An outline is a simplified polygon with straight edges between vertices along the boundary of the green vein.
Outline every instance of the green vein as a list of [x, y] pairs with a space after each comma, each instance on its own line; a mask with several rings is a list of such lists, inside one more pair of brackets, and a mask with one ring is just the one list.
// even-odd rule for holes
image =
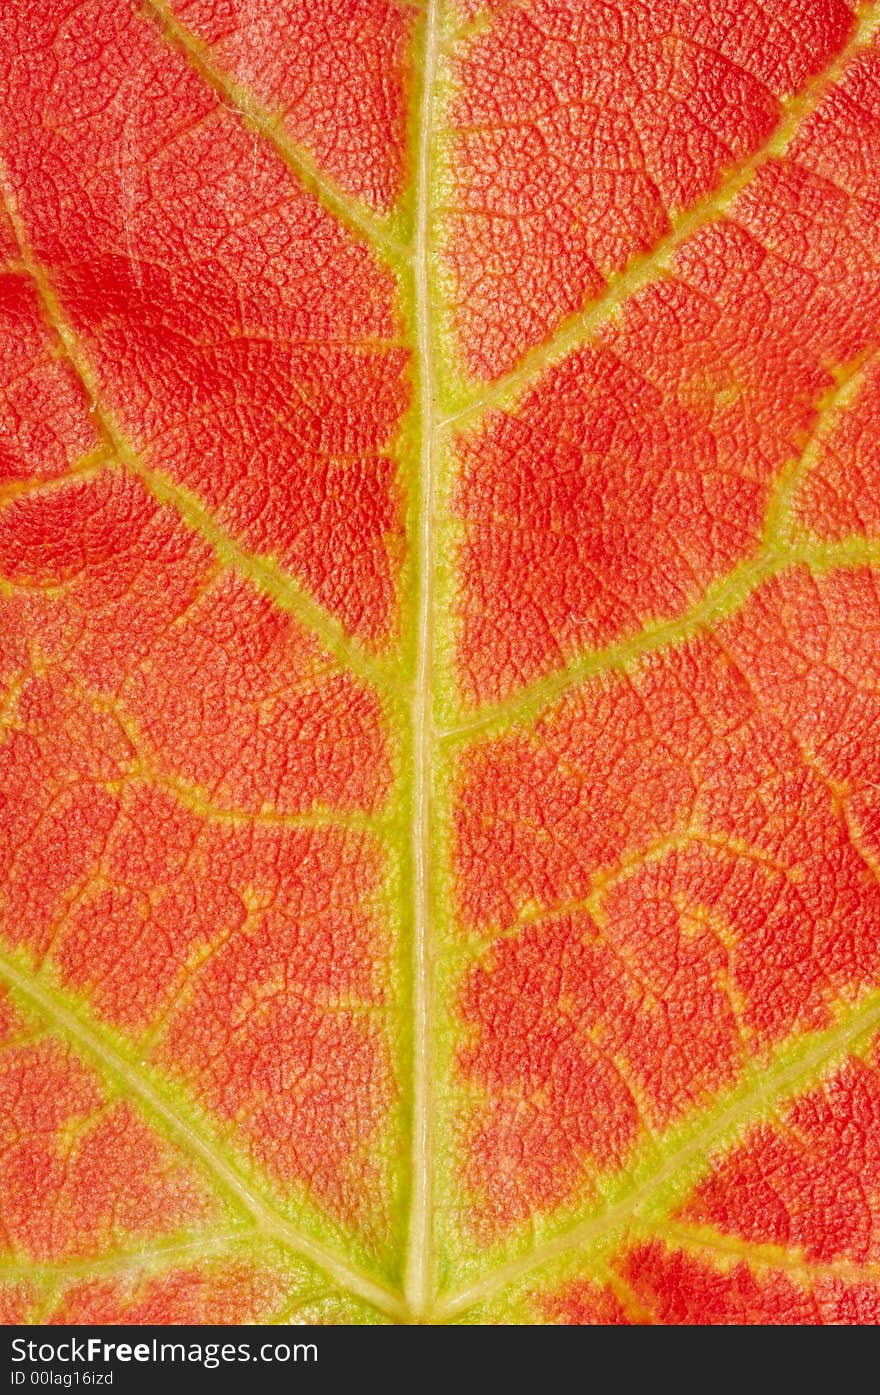
[[729, 1265], [740, 1261], [754, 1268], [779, 1270], [790, 1275], [807, 1287], [812, 1287], [817, 1281], [836, 1280], [849, 1283], [880, 1282], [880, 1264], [843, 1258], [827, 1261], [814, 1261], [801, 1252], [778, 1245], [761, 1243], [722, 1233], [713, 1227], [689, 1222], [664, 1220], [661, 1224], [647, 1224], [634, 1226], [633, 1239], [660, 1240], [665, 1244], [694, 1253], [708, 1253], [719, 1257]]
[[570, 1255], [577, 1257], [580, 1273], [599, 1268], [635, 1225], [663, 1226], [700, 1178], [710, 1169], [713, 1154], [742, 1134], [743, 1129], [788, 1103], [848, 1053], [864, 1051], [880, 1023], [880, 990], [873, 991], [858, 1004], [841, 1009], [832, 1028], [801, 1037], [778, 1052], [769, 1064], [753, 1067], [741, 1084], [714, 1101], [711, 1107], [686, 1119], [683, 1124], [646, 1145], [624, 1170], [607, 1179], [601, 1209], [563, 1229], [558, 1235], [495, 1269], [492, 1273], [441, 1300], [436, 1311], [437, 1321], [449, 1321], [551, 1263]]
[[543, 371], [573, 350], [593, 340], [623, 306], [639, 292], [669, 272], [677, 248], [710, 221], [722, 217], [765, 164], [784, 155], [805, 120], [812, 114], [830, 87], [837, 83], [854, 55], [868, 44], [880, 25], [880, 11], [875, 3], [858, 9], [859, 21], [851, 38], [831, 64], [800, 93], [782, 104], [784, 113], [769, 140], [729, 175], [724, 184], [673, 220], [670, 230], [649, 252], [633, 259], [623, 272], [609, 278], [606, 291], [584, 309], [567, 318], [551, 338], [528, 351], [516, 367], [487, 386], [479, 386], [439, 424], [443, 429], [460, 428], [492, 409], [508, 409]]
[[[279, 1249], [267, 1247], [254, 1229], [240, 1227], [205, 1231], [158, 1240], [150, 1239], [136, 1247], [112, 1250], [92, 1258], [67, 1257], [62, 1260], [37, 1260], [14, 1256], [0, 1259], [0, 1283], [34, 1286], [43, 1290], [40, 1306], [44, 1315], [52, 1313], [71, 1285], [110, 1279], [139, 1282], [143, 1279], [163, 1278], [177, 1267], [203, 1261], [229, 1261], [238, 1258], [263, 1265], [270, 1271], [280, 1258]], [[289, 1324], [305, 1306], [350, 1299], [349, 1293], [328, 1286], [326, 1279], [303, 1267], [301, 1274], [292, 1275], [293, 1285], [279, 1308], [260, 1319], [263, 1325]]]
[[768, 876], [779, 875], [791, 880], [792, 868], [780, 862], [768, 851], [721, 832], [690, 826], [680, 831], [659, 837], [639, 851], [628, 854], [616, 865], [596, 871], [590, 882], [590, 890], [584, 895], [556, 902], [532, 903], [504, 927], [495, 924], [459, 935], [447, 956], [468, 965], [473, 961], [474, 954], [506, 940], [517, 940], [526, 928], [565, 917], [589, 915], [599, 929], [604, 928], [607, 920], [602, 904], [612, 888], [626, 881], [650, 864], [662, 861], [673, 853], [683, 853], [693, 848], [702, 848], [729, 858], [747, 860]]
[[197, 786], [174, 775], [166, 775], [145, 767], [137, 769], [117, 780], [103, 782], [101, 787], [115, 795], [128, 785], [144, 785], [167, 793], [182, 807], [205, 821], [239, 827], [253, 826], [289, 829], [337, 829], [354, 833], [370, 833], [380, 836], [386, 824], [381, 816], [374, 816], [359, 810], [341, 810], [321, 804], [300, 812], [283, 812], [270, 807], [253, 810], [219, 804]]
[[478, 710], [474, 716], [442, 732], [443, 742], [459, 744], [478, 734], [500, 735], [518, 721], [532, 717], [554, 700], [588, 680], [610, 672], [624, 672], [641, 657], [657, 650], [682, 644], [703, 630], [735, 613], [750, 593], [762, 583], [792, 564], [791, 559], [783, 560], [763, 554], [741, 564], [721, 580], [709, 587], [700, 601], [675, 619], [648, 624], [635, 635], [581, 655], [566, 666], [535, 681], [508, 698]]
[[439, 40], [439, 0], [430, 0], [425, 14], [423, 68], [415, 158], [416, 194], [413, 280], [420, 445], [413, 566], [416, 588], [414, 675], [411, 722], [413, 782], [410, 832], [413, 904], [412, 923], [413, 1091], [412, 1110], [413, 1130], [410, 1195], [405, 1262], [405, 1293], [410, 1314], [417, 1321], [423, 1320], [433, 1301], [434, 1279], [433, 1212], [434, 1136], [432, 1064], [433, 1052], [433, 940], [431, 919], [433, 794], [433, 681], [435, 630], [435, 519], [437, 492], [436, 431], [436, 385], [432, 339], [433, 311], [430, 277], [431, 241], [430, 206], [434, 151], [434, 102]]
[[379, 217], [371, 213], [367, 206], [348, 194], [322, 171], [312, 156], [284, 131], [284, 113], [273, 113], [263, 107], [245, 86], [237, 82], [214, 61], [209, 47], [201, 41], [175, 17], [163, 0], [143, 0], [145, 16], [151, 16], [168, 43], [185, 57], [186, 61], [221, 99], [238, 114], [244, 125], [269, 143], [301, 185], [314, 195], [340, 222], [363, 239], [386, 260], [400, 258], [406, 250]]
[[[337, 828], [352, 832], [380, 835], [385, 831], [389, 815], [356, 808], [337, 808], [323, 804], [315, 804], [304, 810], [285, 812], [268, 805], [255, 809], [220, 803], [201, 785], [177, 774], [156, 768], [155, 757], [146, 753], [148, 745], [134, 719], [124, 710], [120, 701], [72, 683], [73, 692], [95, 710], [110, 714], [133, 754], [132, 766], [117, 777], [95, 782], [95, 786], [118, 796], [126, 786], [142, 785], [162, 791], [170, 796], [182, 807], [204, 820], [238, 826], [259, 826], [298, 829], [316, 829]], [[12, 728], [11, 703], [8, 696], [6, 703], [0, 707], [0, 730]], [[10, 697], [17, 700], [20, 689], [13, 686]], [[292, 684], [286, 691], [297, 691]]]
[[[178, 1266], [241, 1258], [252, 1263], [258, 1262], [269, 1270], [279, 1262], [280, 1253], [276, 1247], [269, 1248], [251, 1226], [197, 1232], [188, 1236], [150, 1239], [137, 1246], [118, 1248], [94, 1257], [85, 1258], [76, 1256], [53, 1260], [41, 1260], [15, 1256], [0, 1258], [0, 1284], [23, 1285], [42, 1290], [36, 1314], [32, 1314], [31, 1321], [47, 1321], [72, 1285], [110, 1279], [137, 1283], [145, 1279], [164, 1278]], [[280, 1308], [260, 1319], [262, 1325], [289, 1324], [306, 1305], [350, 1299], [348, 1292], [328, 1287], [325, 1276], [318, 1282], [316, 1274], [303, 1269], [302, 1277], [295, 1275], [292, 1290], [286, 1295]]]
[[189, 1238], [161, 1240], [151, 1238], [136, 1246], [116, 1249], [91, 1258], [75, 1256], [49, 1261], [16, 1256], [0, 1256], [0, 1283], [26, 1283], [60, 1285], [103, 1278], [161, 1272], [179, 1263], [222, 1256], [252, 1243], [257, 1233], [252, 1227], [226, 1228], [222, 1230], [197, 1233]]
[[233, 1209], [248, 1216], [261, 1236], [273, 1240], [317, 1265], [345, 1290], [360, 1297], [390, 1316], [399, 1317], [403, 1309], [398, 1297], [367, 1274], [339, 1256], [322, 1243], [302, 1233], [284, 1214], [283, 1204], [273, 1198], [273, 1190], [250, 1161], [237, 1156], [228, 1143], [221, 1139], [208, 1119], [183, 1090], [149, 1066], [121, 1035], [93, 1019], [68, 993], [34, 980], [23, 956], [0, 954], [0, 976], [25, 1010], [35, 1011], [127, 1098], [136, 1100], [143, 1115], [169, 1140], [211, 1177]]
[[462, 20], [452, 26], [444, 42], [444, 48], [453, 51], [471, 41], [481, 38], [487, 34], [501, 16], [514, 7], [508, 2], [505, 6], [492, 9], [485, 8], [470, 19]]
[[321, 606], [271, 557], [248, 553], [225, 532], [195, 495], [163, 474], [145, 467], [118, 434], [112, 437], [121, 468], [139, 478], [151, 495], [160, 503], [175, 510], [189, 529], [206, 539], [221, 562], [247, 578], [272, 599], [280, 609], [291, 614], [309, 629], [343, 666], [365, 681], [385, 691], [392, 686], [384, 663], [368, 654], [349, 637], [341, 624]]
[[819, 464], [821, 449], [827, 441], [829, 431], [856, 402], [863, 386], [867, 369], [875, 360], [880, 350], [874, 348], [865, 351], [834, 374], [834, 384], [816, 403], [816, 418], [803, 450], [787, 464], [779, 474], [766, 511], [763, 544], [765, 550], [786, 546], [794, 521], [794, 508], [799, 488]]
[[92, 405], [91, 415], [115, 458], [111, 466], [136, 476], [158, 502], [175, 510], [187, 527], [204, 538], [211, 546], [219, 560], [253, 582], [280, 607], [308, 627], [341, 664], [363, 680], [387, 692], [392, 686], [384, 663], [368, 654], [348, 636], [341, 624], [321, 606], [271, 557], [247, 553], [216, 521], [195, 495], [163, 474], [146, 466], [102, 402], [98, 383], [56, 296], [48, 274], [32, 254], [5, 169], [0, 165], [0, 191], [27, 270], [35, 286], [45, 318], [60, 340], [68, 359]]
[[604, 674], [627, 672], [638, 659], [661, 649], [679, 646], [735, 614], [760, 585], [800, 565], [818, 574], [839, 568], [880, 566], [880, 540], [856, 537], [835, 543], [795, 544], [787, 554], [763, 553], [741, 565], [721, 581], [713, 585], [696, 605], [674, 620], [649, 625], [634, 636], [581, 656], [567, 667], [533, 683], [510, 698], [478, 712], [472, 719], [445, 730], [441, 735], [442, 742], [457, 745], [478, 734], [494, 737], [504, 734], [516, 722], [533, 718], [553, 701], [584, 682]]
[[659, 649], [679, 645], [735, 614], [761, 584], [793, 567], [806, 566], [818, 573], [837, 565], [880, 565], [880, 541], [855, 537], [840, 543], [827, 544], [811, 538], [792, 540], [793, 511], [798, 488], [817, 461], [829, 427], [850, 408], [859, 395], [867, 369], [877, 355], [874, 351], [862, 354], [836, 374], [833, 384], [815, 404], [815, 422], [800, 452], [781, 470], [766, 507], [764, 530], [756, 553], [710, 586], [696, 603], [674, 619], [651, 622], [633, 635], [580, 655], [564, 666], [532, 682], [508, 698], [477, 710], [474, 715], [442, 733], [444, 741], [458, 743], [482, 731], [498, 734], [517, 720], [534, 714], [546, 704], [585, 681], [608, 672], [623, 672], [641, 657]]
[[96, 479], [112, 462], [112, 455], [106, 443], [69, 464], [63, 474], [49, 477], [36, 476], [8, 480], [0, 484], [0, 508], [19, 499], [40, 494], [45, 494], [69, 486], [71, 482]]

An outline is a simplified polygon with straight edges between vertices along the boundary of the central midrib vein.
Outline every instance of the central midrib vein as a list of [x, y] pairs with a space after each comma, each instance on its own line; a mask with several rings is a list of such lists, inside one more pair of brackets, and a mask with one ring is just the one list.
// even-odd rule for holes
[[412, 932], [413, 1082], [410, 1199], [404, 1277], [404, 1296], [413, 1321], [425, 1320], [434, 1301], [433, 1248], [433, 1160], [434, 1146], [430, 1072], [433, 1046], [430, 842], [434, 729], [432, 698], [434, 655], [434, 520], [436, 493], [436, 386], [433, 353], [430, 274], [434, 96], [438, 46], [439, 0], [429, 0], [425, 14], [423, 70], [415, 161], [416, 190], [413, 243], [413, 286], [415, 307], [417, 403], [420, 438], [418, 481], [417, 528], [413, 552], [416, 626], [411, 720], [412, 768], [411, 862], [413, 889]]

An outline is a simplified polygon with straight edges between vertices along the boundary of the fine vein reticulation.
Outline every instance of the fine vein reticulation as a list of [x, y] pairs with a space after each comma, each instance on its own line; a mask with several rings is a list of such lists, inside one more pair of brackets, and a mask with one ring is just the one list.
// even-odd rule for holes
[[[861, 1139], [873, 1094], [880, 1009], [869, 924], [880, 879], [870, 815], [871, 767], [836, 749], [835, 726], [860, 723], [871, 688], [836, 646], [833, 617], [850, 625], [849, 649], [872, 642], [869, 581], [880, 562], [878, 530], [830, 526], [809, 503], [809, 489], [841, 474], [842, 441], [876, 391], [877, 346], [843, 319], [838, 357], [795, 339], [798, 417], [760, 441], [740, 482], [753, 533], [710, 565], [684, 558], [694, 584], [653, 604], [601, 596], [580, 634], [539, 646], [553, 627], [523, 610], [523, 653], [506, 652], [486, 593], [456, 572], [469, 547], [522, 530], [532, 502], [506, 492], [514, 453], [553, 450], [565, 477], [584, 393], [600, 397], [641, 325], [674, 358], [675, 295], [700, 297], [713, 356], [646, 393], [646, 410], [678, 391], [668, 464], [714, 410], [727, 410], [750, 450], [749, 345], [710, 339], [727, 310], [711, 238], [725, 236], [757, 277], [773, 259], [790, 270], [767, 187], [797, 167], [791, 218], [821, 197], [805, 152], [824, 104], [875, 50], [880, 7], [858, 7], [842, 40], [778, 97], [770, 125], [687, 194], [669, 195], [666, 224], [590, 271], [579, 307], [543, 295], [540, 248], [529, 251], [536, 330], [507, 324], [501, 231], [518, 217], [493, 207], [486, 188], [516, 175], [490, 166], [511, 131], [539, 164], [559, 136], [550, 104], [534, 128], [463, 109], [485, 102], [483, 56], [507, 34], [552, 46], [562, 92], [578, 5], [393, 4], [368, 42], [409, 44], [409, 135], [400, 197], [364, 197], [322, 166], [319, 117], [272, 101], [272, 83], [197, 6], [148, 0], [135, 19], [210, 97], [166, 148], [219, 117], [246, 131], [258, 160], [281, 162], [285, 184], [266, 182], [269, 213], [297, 190], [290, 226], [321, 249], [316, 265], [370, 268], [363, 337], [346, 327], [346, 296], [314, 313], [335, 353], [319, 373], [382, 400], [380, 429], [349, 419], [326, 446], [317, 378], [290, 435], [314, 462], [341, 465], [328, 498], [360, 469], [383, 522], [367, 553], [376, 576], [352, 612], [321, 568], [310, 579], [270, 493], [236, 511], [164, 451], [165, 422], [139, 440], [114, 397], [112, 325], [130, 286], [122, 278], [92, 324], [81, 308], [91, 291], [33, 220], [15, 150], [0, 165], [10, 246], [4, 267], [34, 294], [52, 360], [70, 371], [94, 434], [53, 478], [11, 478], [0, 498], [10, 510], [78, 488], [139, 487], [122, 511], [143, 511], [195, 577], [134, 675], [170, 703], [155, 667], [184, 685], [169, 635], [183, 632], [220, 676], [194, 699], [203, 729], [245, 753], [225, 771], [175, 751], [148, 710], [131, 710], [131, 673], [100, 689], [100, 657], [73, 676], [75, 616], [24, 657], [40, 682], [63, 670], [75, 739], [107, 750], [98, 774], [73, 763], [74, 775], [21, 840], [35, 840], [78, 788], [114, 802], [42, 943], [12, 938], [0, 962], [14, 1017], [5, 1050], [48, 1052], [59, 1042], [91, 1070], [83, 1119], [132, 1106], [167, 1151], [154, 1166], [178, 1179], [135, 1244], [120, 1225], [95, 1254], [7, 1254], [0, 1278], [33, 1321], [64, 1309], [66, 1286], [156, 1282], [185, 1267], [283, 1274], [219, 1314], [270, 1321], [677, 1321], [673, 1285], [749, 1271], [757, 1321], [802, 1299], [856, 1322], [875, 1300], [839, 1296], [880, 1284], [880, 1258], [869, 1245], [802, 1238], [794, 1212], [822, 1190], [821, 1166], [850, 1112]], [[122, 960], [99, 926], [127, 896], [126, 921], [163, 913], [140, 863], [149, 801], [163, 801], [156, 829], [184, 829], [175, 875], [197, 880], [227, 858], [239, 922], [217, 884], [207, 918], [151, 1012], [87, 979], [78, 939], [91, 932], [111, 982]], [[255, 1089], [201, 1070], [224, 1050], [217, 1032], [187, 1051], [187, 1010], [202, 1020], [251, 973], [258, 981], [229, 1016], [245, 1062], [265, 1059], [246, 1032], [289, 993], [297, 1009], [269, 1021], [271, 1063]], [[718, 1000], [716, 1061], [665, 1097], [613, 1025], [628, 1012], [679, 1082], [705, 1000]], [[814, 1161], [785, 1218], [761, 1229], [748, 1206], [768, 1175], [788, 1178], [790, 1140]], [[23, 667], [3, 690], [7, 739], [38, 744], [62, 697], [28, 704]], [[61, 579], [38, 584], [10, 569], [2, 597], [57, 601], [89, 556], [85, 542]], [[212, 616], [225, 594], [258, 617], [243, 657]], [[652, 742], [619, 795], [611, 746], [643, 741], [643, 722]], [[322, 734], [318, 692], [333, 684], [356, 719]], [[790, 816], [812, 809], [828, 861], [817, 869]], [[735, 958], [750, 934], [771, 965], [760, 990]], [[247, 728], [219, 695], [264, 681]], [[546, 511], [566, 568], [570, 501], [562, 492]], [[274, 1153], [238, 1130], [274, 1101], [272, 1121]], [[321, 1091], [338, 1065], [362, 1075], [361, 1095]], [[772, 935], [783, 916], [804, 934], [786, 961]], [[345, 1138], [315, 1181], [307, 1170], [334, 1128]], [[293, 770], [273, 731], [318, 752]], [[469, 237], [488, 239], [482, 273], [467, 283]], [[240, 329], [249, 353], [271, 339], [272, 324]], [[384, 920], [396, 937], [393, 972], [372, 976], [371, 961], [391, 954]], [[252, 789], [252, 750], [272, 773], [271, 788]], [[385, 1028], [405, 1063], [377, 1067]], [[259, 955], [275, 936], [280, 961], [263, 980]], [[300, 1157], [295, 1130], [309, 1112], [318, 1122]], [[565, 119], [592, 101], [566, 88]], [[639, 937], [645, 906], [655, 918], [655, 945]], [[130, 570], [134, 580], [163, 551], [152, 545]], [[310, 948], [310, 932], [326, 938], [326, 971]], [[833, 710], [825, 726], [808, 722], [810, 702]], [[721, 489], [725, 466], [704, 472], [704, 490]], [[173, 914], [199, 920], [191, 890]], [[676, 32], [649, 59], [671, 64]], [[603, 1084], [584, 1095], [583, 1059]], [[397, 483], [373, 485], [393, 457]], [[496, 278], [496, 326], [483, 287]], [[309, 1035], [330, 1041], [315, 1065]], [[729, 349], [729, 379], [710, 377]], [[777, 1018], [760, 1003], [779, 988]], [[506, 674], [482, 678], [501, 653]], [[84, 604], [107, 604], [97, 582]], [[578, 1136], [577, 1110], [596, 1112]]]

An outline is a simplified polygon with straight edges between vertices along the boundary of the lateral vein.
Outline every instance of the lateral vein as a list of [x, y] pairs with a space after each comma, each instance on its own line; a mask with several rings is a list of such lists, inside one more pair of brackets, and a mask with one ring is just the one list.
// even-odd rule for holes
[[129, 1098], [138, 1100], [143, 1111], [177, 1147], [209, 1173], [234, 1205], [250, 1217], [260, 1234], [303, 1256], [328, 1274], [341, 1288], [366, 1300], [379, 1310], [397, 1319], [402, 1315], [399, 1299], [373, 1278], [346, 1262], [322, 1243], [303, 1234], [269, 1198], [272, 1190], [262, 1182], [257, 1192], [243, 1164], [227, 1155], [229, 1151], [209, 1136], [196, 1110], [185, 1104], [171, 1105], [162, 1095], [161, 1086], [150, 1078], [143, 1065], [120, 1044], [110, 1040], [111, 1033], [92, 1024], [84, 1012], [65, 1001], [60, 992], [36, 981], [10, 957], [0, 953], [0, 976], [24, 1005], [41, 1016]]
[[604, 1208], [564, 1229], [558, 1235], [495, 1269], [492, 1273], [440, 1301], [437, 1310], [437, 1321], [449, 1321], [547, 1264], [581, 1250], [585, 1266], [592, 1271], [601, 1267], [626, 1231], [661, 1226], [711, 1164], [711, 1153], [765, 1112], [785, 1105], [850, 1049], [859, 1049], [880, 1024], [880, 991], [874, 991], [854, 1006], [843, 1007], [832, 1027], [782, 1048], [769, 1066], [756, 1067], [745, 1082], [720, 1099], [714, 1107], [653, 1142], [617, 1179], [608, 1180]]
[[269, 143], [301, 184], [344, 224], [364, 239], [386, 260], [403, 257], [406, 249], [363, 204], [349, 195], [323, 172], [311, 155], [288, 135], [283, 127], [283, 113], [273, 114], [261, 105], [247, 88], [230, 77], [212, 58], [209, 48], [175, 17], [163, 0], [143, 0], [144, 12], [152, 16], [167, 42], [181, 53], [189, 64], [229, 108], [233, 109], [247, 127]]
[[[760, 542], [752, 556], [710, 585], [699, 599], [677, 617], [650, 622], [634, 634], [609, 643], [605, 648], [580, 652], [569, 664], [538, 678], [509, 697], [487, 705], [441, 735], [441, 740], [459, 742], [486, 730], [497, 732], [589, 679], [610, 671], [621, 671], [643, 655], [684, 642], [736, 613], [760, 584], [799, 564], [828, 571], [835, 555], [844, 556], [846, 544], [827, 544], [812, 538], [790, 541], [797, 491], [817, 461], [829, 423], [836, 423], [858, 399], [867, 369], [876, 361], [876, 350], [861, 354], [838, 372], [833, 383], [816, 404], [816, 419], [799, 453], [782, 468], [769, 495]], [[855, 537], [850, 540], [853, 562], [859, 554], [865, 563], [880, 562], [880, 541]]]
[[847, 1282], [880, 1282], [880, 1264], [843, 1258], [825, 1261], [813, 1261], [801, 1251], [789, 1251], [778, 1245], [745, 1240], [697, 1223], [665, 1221], [636, 1228], [639, 1238], [651, 1238], [669, 1242], [692, 1253], [707, 1252], [716, 1254], [729, 1263], [742, 1262], [757, 1268], [782, 1270], [808, 1286], [825, 1279], [835, 1279]]
[[550, 338], [526, 352], [515, 367], [489, 385], [477, 388], [467, 401], [438, 424], [443, 431], [469, 424], [494, 408], [509, 408], [543, 371], [573, 349], [593, 341], [616, 313], [639, 292], [667, 273], [677, 248], [710, 221], [722, 216], [765, 164], [784, 155], [806, 119], [813, 113], [829, 89], [839, 80], [853, 56], [869, 42], [880, 25], [880, 11], [876, 3], [861, 6], [859, 22], [854, 32], [835, 60], [801, 92], [784, 104], [784, 115], [767, 142], [728, 176], [724, 184], [674, 220], [669, 232], [648, 252], [633, 259], [623, 271], [609, 280], [606, 290], [582, 310], [568, 317]]
[[165, 475], [145, 465], [103, 403], [92, 369], [79, 347], [76, 335], [68, 322], [47, 273], [31, 251], [5, 168], [0, 164], [0, 192], [17, 241], [24, 266], [34, 284], [46, 322], [56, 333], [68, 360], [91, 404], [91, 414], [114, 458], [108, 465], [137, 477], [156, 501], [174, 510], [189, 529], [204, 537], [221, 562], [245, 576], [309, 629], [346, 669], [385, 692], [392, 686], [384, 663], [366, 652], [348, 636], [339, 622], [317, 602], [271, 557], [248, 553], [221, 527], [194, 494]]
[[61, 1284], [129, 1274], [160, 1271], [177, 1263], [227, 1254], [258, 1238], [254, 1227], [247, 1225], [199, 1233], [185, 1239], [150, 1240], [148, 1244], [129, 1249], [117, 1249], [89, 1258], [68, 1257], [56, 1260], [38, 1260], [16, 1255], [0, 1259], [0, 1283], [18, 1283]]

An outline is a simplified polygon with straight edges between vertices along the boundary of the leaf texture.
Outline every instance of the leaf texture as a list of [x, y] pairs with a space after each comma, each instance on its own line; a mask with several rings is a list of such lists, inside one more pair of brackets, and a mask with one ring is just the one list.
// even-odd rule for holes
[[6, 0], [0, 15], [0, 992], [0, 1320], [7, 1322], [877, 1323], [880, 1309], [880, 6], [713, 0], [306, 0]]

